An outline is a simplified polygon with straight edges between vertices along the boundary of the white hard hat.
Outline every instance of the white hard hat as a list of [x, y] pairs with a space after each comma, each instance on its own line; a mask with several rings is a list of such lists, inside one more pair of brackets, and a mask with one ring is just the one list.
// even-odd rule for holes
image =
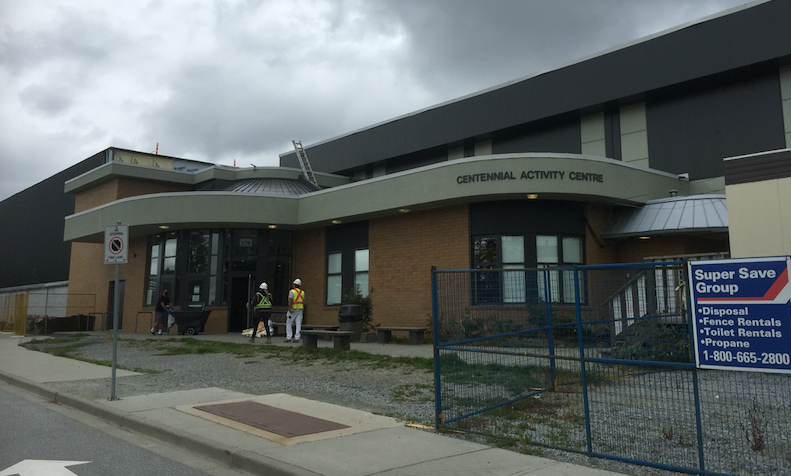
[[267, 290], [268, 288], [268, 287], [267, 283], [263, 282], [259, 287], [260, 289]]
[[294, 285], [301, 286], [302, 283], [300, 279], [298, 278], [293, 281], [293, 283]]

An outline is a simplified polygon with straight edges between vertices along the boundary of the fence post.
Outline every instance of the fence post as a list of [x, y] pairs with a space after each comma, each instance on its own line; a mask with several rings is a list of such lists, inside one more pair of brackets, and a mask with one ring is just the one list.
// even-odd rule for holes
[[431, 266], [431, 273], [432, 310], [433, 320], [433, 337], [434, 373], [435, 397], [435, 426], [437, 430], [443, 424], [441, 394], [441, 381], [440, 374], [441, 368], [440, 364], [439, 351], [438, 301], [437, 284], [437, 277], [436, 266]]
[[549, 270], [545, 267], [543, 271], [544, 275], [544, 289], [545, 303], [546, 323], [548, 330], [548, 346], [550, 369], [550, 375], [551, 385], [553, 392], [556, 388], [556, 366], [554, 342], [552, 310], [549, 280]]
[[587, 384], [585, 362], [582, 321], [581, 314], [581, 308], [579, 282], [579, 270], [578, 265], [574, 265], [573, 270], [575, 297], [575, 304], [579, 352], [582, 391], [585, 421], [585, 426], [588, 454], [592, 454], [592, 443], [589, 404], [587, 390]]
[[[681, 278], [679, 285], [681, 288], [681, 294], [684, 298], [680, 311], [684, 317], [684, 319], [687, 324], [687, 334], [689, 342], [690, 353], [694, 353], [696, 336], [693, 335], [694, 326], [690, 318], [689, 307], [695, 304], [690, 301], [691, 296], [687, 283], [689, 283], [688, 269], [688, 260], [684, 259], [682, 263]], [[694, 365], [692, 369], [694, 399], [695, 407], [695, 414], [697, 437], [699, 466], [701, 471], [705, 471], [705, 457], [703, 443], [701, 412], [697, 365]], [[695, 359], [694, 354], [690, 356], [694, 363]]]

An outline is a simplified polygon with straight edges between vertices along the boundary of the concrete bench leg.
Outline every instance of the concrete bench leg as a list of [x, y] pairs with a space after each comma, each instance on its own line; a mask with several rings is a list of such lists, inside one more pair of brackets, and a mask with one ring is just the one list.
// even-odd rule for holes
[[410, 331], [409, 334], [409, 343], [412, 345], [419, 345], [423, 343], [424, 337], [424, 331]]
[[301, 336], [303, 341], [303, 346], [316, 348], [317, 346], [318, 337], [315, 335], [308, 334], [304, 334]]
[[339, 350], [350, 350], [350, 336], [346, 335], [341, 336], [332, 336], [333, 340], [333, 345], [334, 349]]
[[377, 342], [382, 344], [391, 342], [392, 336], [392, 331], [377, 330]]

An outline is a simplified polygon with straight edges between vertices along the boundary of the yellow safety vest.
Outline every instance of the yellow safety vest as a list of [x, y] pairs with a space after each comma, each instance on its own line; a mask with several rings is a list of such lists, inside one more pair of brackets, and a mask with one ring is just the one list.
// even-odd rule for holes
[[271, 309], [272, 305], [268, 297], [265, 295], [259, 292], [255, 293], [258, 297], [258, 303], [256, 304], [255, 309]]
[[294, 293], [294, 296], [292, 300], [292, 309], [303, 309], [304, 295], [304, 291], [298, 288], [295, 288], [290, 291], [290, 293]]

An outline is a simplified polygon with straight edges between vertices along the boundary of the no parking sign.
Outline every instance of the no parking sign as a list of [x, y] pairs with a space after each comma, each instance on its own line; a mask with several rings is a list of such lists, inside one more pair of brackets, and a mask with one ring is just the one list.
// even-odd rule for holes
[[104, 264], [126, 264], [128, 261], [128, 226], [124, 225], [115, 225], [106, 227], [105, 234]]

